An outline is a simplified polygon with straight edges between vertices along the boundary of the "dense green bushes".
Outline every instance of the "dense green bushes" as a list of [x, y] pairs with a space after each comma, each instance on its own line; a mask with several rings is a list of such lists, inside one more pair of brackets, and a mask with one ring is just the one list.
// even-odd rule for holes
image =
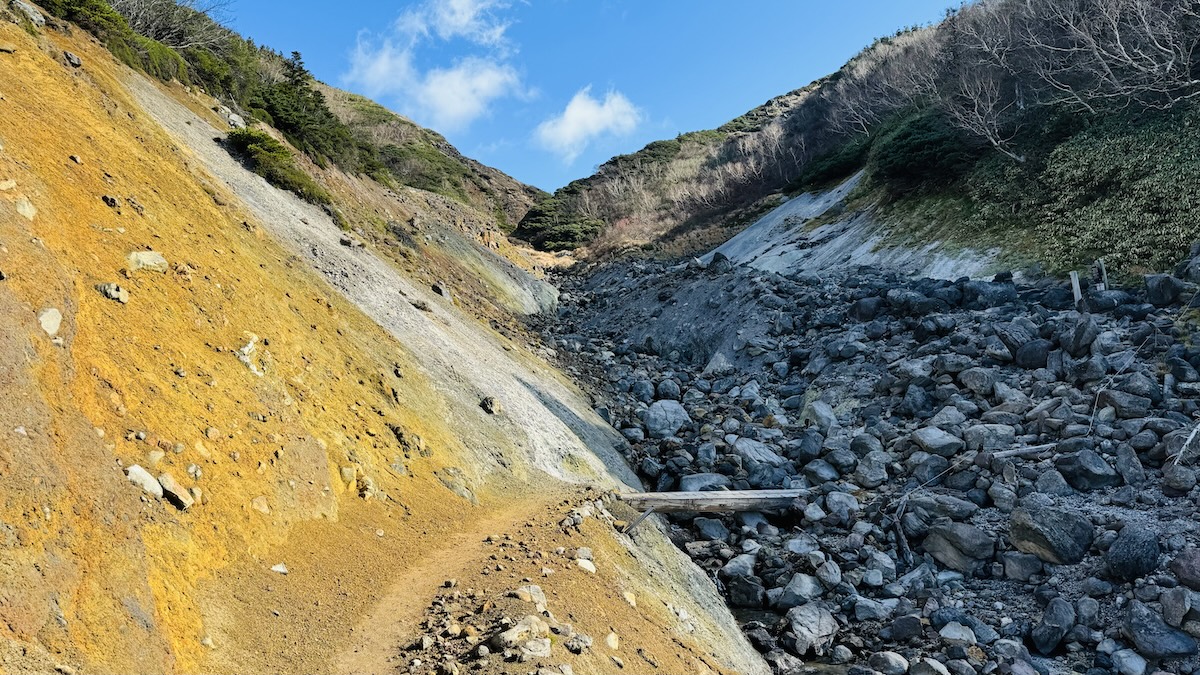
[[432, 146], [424, 143], [414, 141], [401, 145], [389, 144], [382, 147], [379, 156], [380, 160], [391, 175], [404, 184], [419, 189], [437, 193], [466, 203], [467, 199], [463, 182], [469, 178], [469, 173], [464, 165], [453, 160]]
[[1006, 184], [1010, 196], [1024, 195], [1017, 203], [1019, 216], [1004, 218], [1004, 204], [995, 202], [996, 191], [975, 190], [977, 201], [989, 207], [981, 212], [996, 225], [1035, 227], [1049, 262], [1063, 268], [1103, 256], [1112, 268], [1133, 272], [1166, 269], [1174, 265], [1200, 236], [1200, 196], [1194, 187], [1200, 184], [1200, 115], [1193, 106], [1182, 109], [1112, 117], [1053, 146], [1038, 172], [1013, 172], [997, 180], [977, 173], [971, 176], [973, 184]]
[[867, 158], [873, 177], [895, 195], [902, 195], [914, 190], [930, 189], [952, 181], [966, 169], [972, 166], [982, 153], [982, 147], [946, 122], [944, 118], [932, 111], [924, 110], [901, 116], [884, 125], [877, 133]]
[[547, 197], [533, 207], [513, 232], [513, 236], [529, 242], [540, 250], [551, 251], [571, 250], [584, 245], [596, 237], [605, 228], [602, 221], [573, 215], [568, 217], [563, 214], [568, 213], [557, 197]]
[[254, 129], [238, 129], [230, 132], [227, 141], [231, 150], [243, 158], [251, 170], [262, 176], [269, 182], [279, 188], [291, 191], [307, 201], [319, 204], [330, 204], [332, 200], [329, 194], [295, 164], [295, 160], [290, 151], [281, 143], [265, 132]]

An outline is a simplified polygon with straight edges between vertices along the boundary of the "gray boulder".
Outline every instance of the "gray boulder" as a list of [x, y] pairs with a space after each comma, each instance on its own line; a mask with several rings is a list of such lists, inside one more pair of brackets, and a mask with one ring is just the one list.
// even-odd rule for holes
[[1126, 637], [1133, 642], [1139, 654], [1150, 659], [1175, 658], [1189, 656], [1197, 653], [1197, 642], [1192, 636], [1168, 626], [1157, 612], [1138, 600], [1132, 600], [1122, 629]]
[[1035, 555], [1045, 562], [1056, 564], [1075, 564], [1083, 560], [1093, 540], [1093, 530], [1091, 522], [1086, 518], [1078, 514], [1051, 507], [1044, 507], [1031, 510], [1019, 506], [1011, 514], [1009, 538], [1014, 547], [1022, 552]]
[[1105, 554], [1105, 559], [1110, 574], [1118, 580], [1129, 581], [1148, 575], [1157, 569], [1161, 552], [1157, 533], [1152, 529], [1138, 526], [1128, 525], [1123, 529]]
[[963, 440], [941, 429], [934, 427], [925, 427], [916, 431], [911, 435], [911, 439], [924, 450], [933, 454], [948, 457], [954, 456], [966, 446]]
[[931, 528], [923, 544], [925, 550], [937, 560], [948, 567], [967, 574], [972, 573], [982, 562], [991, 558], [995, 551], [995, 540], [981, 529], [965, 523], [951, 522], [937, 525]]
[[1030, 636], [1034, 646], [1040, 653], [1048, 655], [1052, 653], [1074, 625], [1076, 618], [1075, 610], [1069, 602], [1060, 597], [1056, 597], [1050, 601], [1042, 617], [1034, 627]]
[[644, 419], [650, 438], [661, 439], [673, 436], [686, 424], [691, 423], [691, 418], [679, 402], [672, 400], [661, 400], [652, 404], [647, 411]]
[[1084, 492], [1109, 487], [1118, 486], [1121, 482], [1121, 478], [1117, 473], [1105, 460], [1092, 450], [1085, 449], [1074, 454], [1060, 457], [1055, 461], [1055, 466], [1069, 484], [1076, 489]]
[[790, 609], [787, 613], [786, 618], [795, 637], [795, 653], [803, 658], [809, 651], [813, 651], [819, 656], [824, 655], [832, 646], [839, 628], [836, 620], [830, 612], [818, 603], [812, 602]]

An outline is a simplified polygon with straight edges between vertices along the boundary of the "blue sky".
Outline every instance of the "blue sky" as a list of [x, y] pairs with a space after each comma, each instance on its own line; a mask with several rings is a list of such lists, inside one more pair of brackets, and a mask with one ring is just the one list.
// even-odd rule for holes
[[873, 39], [905, 26], [938, 21], [952, 0], [765, 0], [738, 3], [714, 0], [362, 0], [351, 2], [234, 0], [229, 16], [232, 27], [258, 42], [282, 52], [300, 51], [313, 74], [327, 83], [368, 96], [423, 125], [441, 132], [465, 154], [548, 191], [584, 176], [613, 155], [635, 151], [651, 141], [718, 126], [777, 95], [793, 90], [833, 71]]

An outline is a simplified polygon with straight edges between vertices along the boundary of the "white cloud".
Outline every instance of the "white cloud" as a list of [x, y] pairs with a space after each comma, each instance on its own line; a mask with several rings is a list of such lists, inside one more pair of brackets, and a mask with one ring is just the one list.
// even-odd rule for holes
[[[508, 60], [512, 51], [505, 34], [510, 24], [498, 14], [511, 5], [505, 0], [428, 0], [423, 4], [402, 13], [385, 36], [362, 33], [351, 56], [350, 70], [342, 77], [345, 83], [372, 97], [395, 97], [408, 114], [440, 130], [450, 131], [464, 128], [488, 113], [493, 103], [501, 98], [523, 95], [521, 76]], [[482, 53], [460, 57], [450, 65], [433, 67], [423, 70], [417, 65], [420, 48], [434, 41], [462, 41]]]
[[567, 165], [572, 163], [595, 138], [606, 135], [622, 135], [630, 133], [636, 129], [642, 118], [642, 112], [618, 91], [609, 91], [602, 102], [592, 97], [589, 86], [576, 93], [562, 113], [541, 123], [535, 131], [535, 138], [543, 147], [559, 155]]
[[450, 68], [433, 70], [426, 74], [417, 91], [418, 103], [432, 115], [436, 125], [443, 128], [456, 129], [465, 127], [472, 121], [487, 113], [490, 105], [494, 100], [519, 92], [520, 78], [515, 69], [509, 65], [472, 57], [462, 60]]
[[397, 47], [392, 40], [385, 40], [376, 45], [371, 43], [365, 36], [361, 36], [351, 57], [351, 70], [342, 78], [361, 88], [366, 95], [373, 97], [401, 93], [410, 86], [412, 82], [419, 80], [419, 76], [412, 64], [412, 50]]

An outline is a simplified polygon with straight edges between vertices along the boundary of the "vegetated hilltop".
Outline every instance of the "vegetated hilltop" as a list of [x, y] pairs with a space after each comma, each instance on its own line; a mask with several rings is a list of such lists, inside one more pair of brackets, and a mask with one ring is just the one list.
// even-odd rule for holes
[[406, 185], [440, 194], [473, 206], [481, 212], [495, 214], [499, 229], [510, 232], [535, 202], [547, 196], [542, 190], [519, 182], [506, 174], [464, 156], [440, 134], [422, 127], [361, 96], [318, 84], [333, 113], [357, 134], [368, 139], [379, 148], [379, 156], [390, 176], [395, 176]]
[[[92, 33], [120, 60], [163, 81], [181, 83], [192, 96], [191, 105], [213, 117], [215, 124], [234, 128], [224, 142], [227, 149], [272, 184], [326, 209], [341, 227], [372, 243], [404, 269], [428, 282], [453, 285], [458, 300], [481, 316], [505, 324], [510, 312], [531, 313], [554, 301], [548, 290], [516, 280], [518, 267], [536, 271], [542, 262], [508, 243], [504, 235], [542, 192], [461, 155], [438, 134], [419, 127], [373, 103], [314, 81], [298, 52], [285, 57], [221, 26], [200, 3], [164, 0], [48, 0], [47, 11]], [[23, 11], [13, 15], [36, 31]], [[50, 17], [51, 25], [69, 26]]]
[[744, 221], [737, 212], [760, 207], [763, 195], [821, 187], [865, 167], [868, 177], [858, 196], [900, 225], [937, 223], [962, 242], [999, 241], [1061, 268], [1102, 256], [1127, 272], [1162, 268], [1176, 262], [1199, 232], [1200, 215], [1192, 187], [1199, 176], [1196, 96], [1200, 95], [1200, 20], [1194, 2], [1136, 0], [981, 0], [951, 12], [936, 26], [907, 30], [875, 42], [831, 76], [716, 130], [653, 143], [638, 153], [609, 161], [594, 176], [568, 185], [531, 212], [517, 233], [548, 249], [588, 244], [599, 252], [631, 244], [663, 242], [668, 250], [696, 248], [728, 236]]
[[[412, 188], [388, 188], [319, 152], [317, 129], [256, 128], [237, 159], [219, 139], [230, 124], [212, 113], [220, 102], [178, 82], [154, 81], [116, 62], [109, 51], [148, 69], [179, 54], [132, 32], [103, 2], [49, 4], [62, 15], [109, 22], [105, 50], [87, 31], [24, 1], [0, 3], [0, 341], [0, 668], [5, 672], [459, 672], [468, 651], [479, 673], [498, 673], [572, 662], [579, 672], [607, 672], [652, 662], [665, 672], [767, 672], [714, 591], [651, 522], [631, 537], [618, 533], [614, 520], [634, 515], [604, 497], [632, 475], [612, 454], [619, 438], [575, 388], [518, 333], [504, 330], [514, 313], [553, 304], [516, 250], [488, 236], [495, 223], [454, 199]], [[319, 100], [285, 77], [275, 93], [312, 106]], [[259, 179], [248, 166], [295, 185], [295, 195]], [[504, 630], [530, 616], [525, 633]], [[496, 650], [479, 659], [485, 640]]]

